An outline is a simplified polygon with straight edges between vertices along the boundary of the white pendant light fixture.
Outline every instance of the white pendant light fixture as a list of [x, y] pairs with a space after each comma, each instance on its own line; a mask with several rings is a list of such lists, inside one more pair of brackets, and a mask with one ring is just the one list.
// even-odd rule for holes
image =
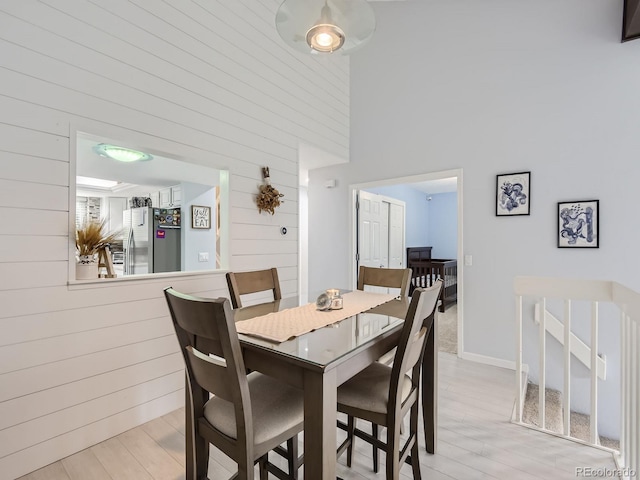
[[276, 29], [283, 40], [293, 48], [304, 53], [335, 53], [347, 54], [360, 47], [370, 39], [375, 30], [375, 16], [372, 8], [366, 0], [285, 0], [280, 6], [276, 15]]

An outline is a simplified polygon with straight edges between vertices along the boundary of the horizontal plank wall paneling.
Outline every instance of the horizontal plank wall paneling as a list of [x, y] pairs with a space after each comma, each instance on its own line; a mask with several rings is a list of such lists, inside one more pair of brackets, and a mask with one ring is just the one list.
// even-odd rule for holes
[[88, 422], [94, 422], [109, 417], [122, 411], [147, 402], [166, 394], [167, 388], [177, 391], [184, 387], [184, 371], [179, 371], [174, 373], [143, 383], [127, 389], [116, 391], [81, 404], [72, 409], [64, 409], [47, 416], [4, 429], [0, 433], [0, 457], [26, 448], [34, 443], [39, 443], [48, 439], [84, 426]]
[[[16, 235], [3, 235], [0, 241], [0, 263], [7, 262], [34, 262], [57, 261], [64, 261], [68, 260], [68, 236], [38, 236]], [[41, 212], [40, 215], [46, 215], [46, 213]]]
[[47, 205], [41, 205], [39, 209], [29, 209], [14, 207], [12, 208], [0, 207], [0, 216], [3, 220], [2, 230], [0, 230], [0, 235], [7, 235], [12, 234], [19, 235], [42, 236], [61, 235], [68, 239], [68, 211], [59, 211], [41, 210]]
[[6, 401], [0, 405], [0, 428], [18, 425], [26, 421], [54, 412], [103, 396], [113, 391], [122, 390], [171, 373], [183, 372], [183, 362], [180, 353], [172, 353], [126, 367], [95, 375], [26, 396]]
[[69, 193], [68, 186], [49, 185], [27, 182], [12, 181], [0, 179], [0, 207], [15, 207], [48, 210], [57, 210], [68, 211], [68, 201]]
[[[281, 230], [279, 225], [250, 225], [244, 224], [235, 226], [233, 240], [253, 240], [257, 238], [269, 240], [273, 240], [282, 238]], [[287, 226], [287, 231], [286, 238], [291, 239], [298, 240], [298, 228], [294, 226]]]
[[22, 153], [35, 156], [63, 161], [68, 161], [69, 155], [69, 146], [67, 137], [45, 133], [37, 130], [9, 125], [4, 124], [0, 124], [0, 138], [2, 138], [2, 150], [8, 152]]
[[[69, 251], [74, 241], [69, 236], [69, 176], [74, 174], [75, 129], [95, 136], [135, 138], [136, 143], [201, 165], [229, 169], [230, 268], [236, 270], [278, 267], [284, 297], [298, 295], [298, 144], [303, 141], [343, 158], [349, 157], [349, 71], [347, 58], [303, 56], [284, 46], [273, 27], [277, 2], [186, 0], [182, 2], [69, 0], [23, 0], [0, 3], [0, 218], [0, 370], [0, 480], [13, 479], [179, 407], [183, 402], [183, 365], [161, 290], [167, 286], [205, 297], [229, 296], [223, 273], [171, 275], [145, 279], [68, 285]], [[270, 166], [272, 184], [285, 196], [275, 215], [258, 213], [255, 201], [263, 166]]]
[[[226, 281], [223, 274], [216, 274], [181, 277], [176, 276], [155, 278], [137, 282], [113, 282], [107, 281], [103, 284], [92, 284], [72, 287], [60, 286], [38, 289], [39, 298], [37, 302], [33, 302], [34, 292], [29, 289], [22, 289], [10, 291], [0, 291], [0, 303], [3, 307], [0, 311], [0, 319], [8, 319], [13, 317], [50, 312], [63, 312], [78, 308], [93, 307], [106, 307], [112, 304], [133, 305], [126, 315], [129, 319], [136, 310], [136, 304], [128, 303], [142, 300], [153, 299], [158, 302], [163, 303], [162, 290], [168, 285], [185, 292], [209, 292], [208, 295], [224, 296], [228, 294]], [[92, 322], [98, 322], [98, 315], [94, 312], [90, 318]], [[101, 315], [109, 316], [105, 310]], [[83, 327], [87, 324], [85, 320]]]
[[[69, 180], [69, 165], [65, 162], [53, 162], [48, 158], [43, 158], [8, 152], [0, 152], [0, 164], [2, 167], [0, 170], [0, 178], [7, 180], [19, 180], [63, 186], [67, 187]], [[7, 167], [11, 164], [11, 168]]]
[[112, 350], [122, 345], [122, 339], [126, 338], [128, 344], [141, 343], [153, 339], [173, 334], [173, 328], [169, 319], [165, 317], [121, 325], [39, 340], [32, 341], [30, 345], [32, 350], [30, 355], [18, 355], [24, 347], [20, 344], [5, 346], [0, 353], [0, 374], [36, 367], [72, 358], [76, 358], [96, 352]]
[[[11, 339], [14, 343], [19, 343], [45, 339], [52, 337], [63, 336], [81, 332], [92, 331], [110, 327], [149, 319], [167, 315], [167, 309], [164, 301], [159, 298], [129, 302], [113, 303], [100, 306], [82, 307], [58, 311], [49, 311], [45, 313], [22, 315], [17, 322], [15, 317], [0, 318], [0, 331], [6, 331], [11, 325], [12, 333]], [[0, 340], [0, 345], [7, 345], [7, 338], [3, 336]]]
[[68, 125], [68, 119], [63, 113], [43, 107], [37, 104], [23, 102], [0, 94], [0, 123], [9, 125], [20, 126], [62, 136], [66, 136], [69, 132]]
[[78, 381], [107, 372], [124, 368], [137, 363], [147, 361], [173, 353], [177, 351], [175, 338], [172, 334], [138, 343], [128, 344], [114, 348], [38, 366], [32, 369], [15, 371], [3, 374], [2, 379], [11, 390], [3, 390], [0, 394], [0, 399], [3, 401], [27, 395], [68, 383]]

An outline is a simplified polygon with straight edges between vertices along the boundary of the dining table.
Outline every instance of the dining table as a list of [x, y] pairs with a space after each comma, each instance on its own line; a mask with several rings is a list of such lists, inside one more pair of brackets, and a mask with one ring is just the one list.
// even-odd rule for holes
[[[283, 341], [277, 342], [249, 334], [238, 333], [246, 368], [278, 379], [303, 391], [304, 405], [304, 480], [336, 480], [337, 418], [337, 387], [395, 348], [398, 342], [410, 299], [391, 299], [377, 306], [326, 326]], [[429, 333], [423, 359], [422, 376], [422, 402], [426, 450], [434, 454], [436, 446], [437, 406], [436, 400], [437, 363], [435, 325]], [[269, 321], [270, 314], [288, 309], [295, 313], [295, 300], [286, 299], [255, 305], [234, 310], [236, 326], [247, 319]]]

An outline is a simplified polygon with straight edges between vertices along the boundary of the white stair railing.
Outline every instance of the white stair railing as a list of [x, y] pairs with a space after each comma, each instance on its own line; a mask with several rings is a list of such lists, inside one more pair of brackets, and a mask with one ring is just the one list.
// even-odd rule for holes
[[[545, 323], [546, 331], [558, 341], [562, 345], [566, 345], [565, 332], [564, 324], [571, 315], [571, 300], [565, 300], [565, 306], [564, 323], [547, 310], [545, 310]], [[571, 354], [587, 368], [590, 369], [591, 361], [591, 348], [573, 333], [569, 330], [569, 342]], [[606, 360], [605, 356], [597, 355], [597, 368], [598, 378], [606, 381]], [[542, 310], [540, 301], [535, 303], [534, 318], [536, 324], [539, 324]], [[569, 309], [567, 314], [567, 308]]]
[[[516, 299], [517, 337], [516, 368], [516, 422], [522, 424], [522, 410], [524, 401], [522, 377], [523, 369], [522, 354], [523, 336], [523, 298], [531, 298], [541, 303], [539, 309], [546, 313], [546, 299], [564, 299], [564, 306], [562, 332], [564, 375], [563, 399], [567, 412], [564, 416], [562, 436], [574, 440], [570, 435], [570, 416], [568, 412], [571, 400], [570, 386], [572, 345], [576, 345], [571, 329], [572, 311], [572, 301], [589, 301], [591, 308], [591, 342], [589, 354], [591, 411], [590, 416], [590, 444], [598, 447], [599, 441], [597, 424], [599, 363], [603, 360], [598, 356], [598, 334], [600, 303], [613, 303], [621, 310], [621, 320], [620, 358], [621, 362], [621, 427], [620, 450], [616, 458], [624, 479], [628, 478], [640, 469], [640, 351], [640, 294], [615, 282], [536, 277], [516, 277], [514, 284]], [[539, 316], [539, 350], [540, 354], [539, 377], [539, 430], [550, 433], [545, 427], [544, 397], [545, 393], [546, 332], [550, 330], [547, 323], [550, 317], [546, 314]]]

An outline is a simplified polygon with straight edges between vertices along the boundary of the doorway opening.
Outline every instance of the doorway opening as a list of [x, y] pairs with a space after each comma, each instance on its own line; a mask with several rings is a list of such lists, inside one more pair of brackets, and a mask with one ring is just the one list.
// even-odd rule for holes
[[[432, 258], [456, 261], [463, 259], [462, 200], [462, 168], [408, 177], [403, 177], [350, 185], [350, 195], [352, 202], [350, 213], [352, 261], [350, 275], [352, 284], [356, 284], [359, 265], [380, 266], [402, 268], [407, 266], [406, 252], [410, 248], [424, 247], [434, 251]], [[464, 314], [463, 301], [463, 269], [461, 263], [455, 275], [457, 300], [451, 303], [447, 302], [439, 316], [441, 330], [442, 348], [446, 351], [461, 356], [464, 351], [463, 338]], [[389, 226], [381, 222], [377, 231], [373, 232], [376, 224], [368, 221], [368, 212], [363, 215], [361, 200], [373, 197], [382, 202], [394, 201], [404, 205], [403, 222], [397, 222], [403, 230], [390, 235]], [[389, 245], [395, 243], [393, 249], [402, 251], [401, 257], [395, 259], [392, 266]], [[391, 218], [384, 212], [384, 207], [380, 207], [382, 217]], [[379, 250], [384, 252], [376, 256]]]

